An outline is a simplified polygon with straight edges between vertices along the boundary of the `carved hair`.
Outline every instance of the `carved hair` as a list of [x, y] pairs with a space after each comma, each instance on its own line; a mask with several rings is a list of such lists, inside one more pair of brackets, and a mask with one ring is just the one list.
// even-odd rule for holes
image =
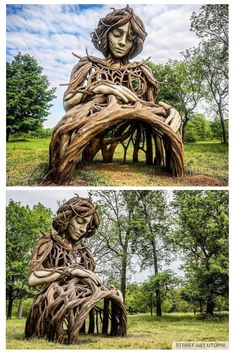
[[58, 233], [58, 234], [62, 234], [67, 228], [71, 220], [74, 216], [85, 217], [92, 215], [88, 228], [87, 232], [86, 237], [91, 237], [95, 232], [99, 225], [99, 219], [95, 208], [92, 202], [91, 198], [82, 198], [77, 196], [70, 199], [60, 206], [53, 220], [52, 224], [54, 228]]
[[133, 45], [128, 54], [126, 59], [130, 59], [138, 55], [142, 51], [145, 38], [147, 35], [144, 25], [142, 21], [138, 16], [134, 14], [133, 9], [127, 5], [126, 7], [121, 9], [115, 10], [115, 9], [104, 17], [105, 18], [100, 19], [97, 28], [91, 34], [91, 38], [92, 42], [97, 50], [101, 51], [104, 56], [108, 58], [110, 51], [108, 43], [108, 35], [109, 31], [113, 29], [124, 25], [130, 21], [131, 29], [134, 35], [133, 41]]

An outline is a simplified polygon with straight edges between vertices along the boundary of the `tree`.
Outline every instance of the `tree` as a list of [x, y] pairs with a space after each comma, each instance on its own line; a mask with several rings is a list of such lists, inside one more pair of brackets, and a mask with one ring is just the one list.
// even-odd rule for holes
[[[101, 272], [113, 283], [115, 279], [119, 278], [119, 286], [125, 301], [127, 278], [127, 268], [131, 269], [131, 260], [130, 249], [133, 232], [132, 223], [134, 215], [135, 205], [135, 191], [124, 191], [126, 190], [117, 191], [111, 190], [113, 191], [98, 191], [93, 194], [97, 197], [96, 205], [97, 204], [99, 208], [99, 214], [101, 222], [96, 234], [90, 242], [90, 246], [92, 247]], [[104, 254], [106, 260], [104, 265], [103, 260]]]
[[213, 315], [216, 300], [220, 296], [228, 298], [228, 191], [174, 191], [173, 209], [174, 221], [176, 224], [173, 234], [172, 240], [180, 249], [185, 261], [184, 266], [187, 284], [191, 297], [206, 304], [206, 314]]
[[[134, 230], [133, 241], [133, 251], [139, 256], [141, 263], [141, 269], [152, 268], [155, 276], [157, 277], [161, 275], [162, 264], [167, 261], [166, 259], [170, 260], [169, 244], [167, 240], [168, 225], [166, 193], [161, 191], [148, 191], [140, 190], [135, 192], [137, 196], [136, 203], [135, 218], [132, 226]], [[161, 295], [161, 282], [156, 282], [155, 291], [156, 313], [157, 316], [162, 316], [162, 311], [161, 306], [162, 302]]]
[[[158, 291], [160, 292], [161, 304], [161, 313], [162, 315], [162, 306], [163, 302], [167, 299], [167, 296], [172, 289], [178, 284], [178, 282], [172, 271], [168, 270], [162, 272], [155, 275], [151, 276], [148, 280], [144, 282], [143, 287], [148, 304], [149, 302], [152, 306], [153, 304], [153, 300], [154, 294]], [[150, 308], [151, 312], [151, 316], [152, 314], [152, 308]], [[168, 307], [168, 312], [170, 308], [171, 307]], [[156, 305], [160, 305], [157, 303], [156, 301]], [[161, 316], [159, 313], [158, 314], [158, 316]]]
[[149, 298], [149, 291], [145, 291], [144, 284], [140, 283], [132, 283], [127, 285], [126, 297], [126, 301], [125, 305], [128, 312], [128, 313], [132, 314], [141, 313], [147, 312], [150, 307]]
[[55, 88], [49, 88], [49, 82], [46, 76], [42, 74], [43, 69], [34, 58], [27, 54], [23, 55], [20, 52], [11, 63], [7, 63], [7, 70], [6, 75], [7, 85], [6, 89], [7, 97], [7, 141], [8, 141], [10, 134], [18, 131], [23, 132], [33, 131], [39, 128], [46, 119], [45, 118], [48, 114], [49, 109], [52, 105], [49, 103], [54, 97]]
[[207, 5], [203, 5], [200, 9], [200, 13], [193, 12], [191, 19], [191, 30], [195, 32], [198, 37], [203, 39], [207, 38], [212, 40], [215, 42], [220, 44], [224, 50], [224, 54], [227, 55], [228, 53], [228, 43], [229, 39], [228, 30], [228, 24], [229, 4], [209, 4]]
[[170, 60], [164, 65], [157, 65], [151, 64], [149, 65], [155, 77], [159, 83], [159, 87], [158, 101], [163, 101], [171, 105], [176, 107], [183, 117], [183, 139], [184, 135], [185, 129], [192, 116], [195, 109], [202, 97], [202, 82], [203, 78], [199, 66], [199, 62], [196, 57], [192, 58], [184, 53], [184, 60]]
[[210, 122], [202, 115], [195, 115], [188, 123], [185, 132], [185, 142], [189, 142], [202, 141], [207, 139], [211, 137], [212, 135]]
[[193, 13], [191, 19], [191, 30], [195, 32], [202, 40], [198, 48], [192, 49], [190, 56], [196, 58], [200, 61], [201, 73], [204, 78], [205, 84], [205, 92], [207, 96], [207, 100], [210, 100], [216, 116], [217, 114], [220, 118], [223, 135], [223, 142], [227, 144], [227, 135], [224, 120], [228, 112], [228, 47], [228, 30], [229, 26], [228, 11], [228, 4], [209, 4], [202, 6], [199, 13]]
[[[223, 134], [220, 119], [219, 117], [216, 117], [214, 120], [210, 121], [210, 129], [211, 127], [212, 138], [215, 139], [221, 140], [222, 143], [223, 141]], [[226, 136], [228, 133], [228, 120], [225, 120]]]
[[47, 231], [49, 226], [50, 228], [52, 212], [41, 204], [39, 203], [31, 208], [28, 206], [23, 206], [19, 203], [12, 200], [11, 199], [6, 209], [6, 287], [8, 303], [7, 318], [11, 320], [12, 314], [12, 307], [13, 303], [16, 298], [23, 298], [27, 293], [27, 275], [29, 268], [29, 264], [31, 256], [31, 252], [34, 245], [35, 241], [39, 235], [40, 231]]

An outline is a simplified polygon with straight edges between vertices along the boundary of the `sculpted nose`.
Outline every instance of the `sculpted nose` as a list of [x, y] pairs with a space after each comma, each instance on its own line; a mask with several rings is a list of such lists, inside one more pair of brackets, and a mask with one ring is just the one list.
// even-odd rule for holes
[[81, 234], [85, 234], [87, 230], [88, 224], [83, 224], [85, 225], [81, 225], [80, 228], [80, 232]]
[[125, 41], [125, 36], [122, 36], [119, 40], [118, 44], [119, 44], [120, 47], [124, 47], [125, 45], [126, 39]]
[[87, 227], [83, 226], [81, 227], [80, 228], [80, 233], [84, 234], [86, 230], [86, 228]]

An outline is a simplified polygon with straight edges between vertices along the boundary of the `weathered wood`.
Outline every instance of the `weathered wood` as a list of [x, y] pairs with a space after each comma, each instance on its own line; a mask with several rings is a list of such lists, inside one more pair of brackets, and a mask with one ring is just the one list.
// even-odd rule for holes
[[[99, 219], [95, 209], [90, 199], [81, 198], [77, 196], [64, 203], [59, 209], [53, 221], [55, 231], [46, 233], [37, 241], [32, 258], [29, 275], [29, 279], [34, 278], [35, 283], [40, 286], [40, 290], [35, 297], [27, 318], [25, 329], [25, 338], [37, 337], [68, 344], [78, 341], [79, 332], [85, 333], [86, 318], [89, 317], [89, 323], [88, 334], [99, 333], [99, 314], [103, 327], [103, 332], [108, 335], [109, 317], [108, 302], [115, 303], [115, 314], [119, 319], [115, 321], [112, 334], [125, 336], [127, 328], [127, 318], [122, 296], [115, 288], [106, 286], [95, 273], [95, 261], [90, 250], [82, 240], [74, 240], [72, 230], [78, 235], [87, 220], [86, 233], [82, 237], [89, 237], [93, 235], [99, 224]], [[95, 305], [104, 298], [104, 310], [100, 309]], [[77, 217], [84, 220], [80, 223], [76, 221]]]
[[[128, 6], [123, 9], [114, 10], [100, 21], [97, 28], [91, 35], [92, 41], [96, 48], [102, 52], [105, 58], [103, 59], [88, 55], [82, 58], [74, 68], [72, 72], [69, 84], [64, 96], [64, 102], [67, 112], [55, 128], [51, 139], [49, 169], [46, 175], [48, 179], [59, 185], [67, 183], [72, 179], [75, 170], [78, 166], [78, 162], [91, 162], [100, 150], [102, 152], [103, 162], [109, 163], [113, 161], [114, 152], [119, 142], [123, 145], [124, 152], [123, 161], [126, 162], [127, 150], [135, 135], [133, 158], [134, 163], [138, 161], [138, 154], [140, 150], [145, 151], [147, 164], [154, 164], [169, 170], [173, 176], [182, 176], [184, 172], [184, 162], [182, 136], [182, 119], [174, 108], [165, 103], [155, 104], [158, 85], [150, 70], [144, 63], [130, 63], [129, 59], [141, 51], [147, 33], [140, 18], [136, 16], [131, 8]], [[120, 54], [112, 44], [112, 40], [118, 45], [118, 39], [112, 38], [112, 31], [119, 26], [120, 22], [124, 25], [129, 23], [129, 30], [133, 32], [135, 39], [128, 50], [124, 48], [119, 50], [126, 54]], [[128, 125], [130, 130], [124, 129]], [[141, 136], [145, 138], [141, 142]]]
[[141, 136], [141, 127], [139, 123], [136, 130], [136, 135], [134, 143], [133, 160], [134, 163], [138, 162], [138, 153], [140, 148]]

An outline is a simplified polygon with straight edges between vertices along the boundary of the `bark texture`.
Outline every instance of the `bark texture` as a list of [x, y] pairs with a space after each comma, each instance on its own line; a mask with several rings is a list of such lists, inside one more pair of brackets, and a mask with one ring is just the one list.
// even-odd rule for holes
[[[164, 167], [174, 176], [182, 176], [184, 172], [184, 162], [182, 136], [181, 131], [182, 123], [180, 115], [172, 114], [172, 107], [167, 108], [163, 105], [154, 103], [158, 86], [148, 67], [143, 63], [128, 63], [119, 69], [111, 69], [105, 60], [89, 56], [80, 60], [73, 70], [64, 98], [65, 102], [79, 92], [82, 93], [81, 102], [70, 108], [55, 128], [51, 139], [49, 169], [45, 179], [50, 180], [59, 185], [68, 183], [73, 176], [75, 169], [79, 167], [79, 163], [92, 161], [101, 149], [104, 162], [112, 162], [115, 149], [120, 142], [124, 149], [123, 161], [126, 162], [126, 153], [132, 142], [134, 147], [133, 156], [133, 161], [138, 161], [138, 154], [140, 150], [144, 151], [146, 158], [146, 163]], [[92, 90], [103, 83], [121, 85], [134, 92], [139, 99], [135, 102], [123, 103], [120, 98], [114, 95], [94, 94]]]
[[[39, 279], [40, 290], [35, 297], [26, 321], [25, 332], [25, 338], [29, 339], [33, 337], [44, 338], [53, 341], [70, 344], [78, 341], [79, 332], [88, 333], [100, 333], [118, 336], [125, 336], [127, 331], [127, 318], [122, 296], [120, 291], [111, 286], [107, 286], [95, 273], [95, 260], [90, 250], [84, 241], [80, 240], [73, 242], [68, 232], [69, 226], [74, 217], [84, 218], [90, 216], [90, 224], [83, 238], [93, 235], [99, 224], [99, 219], [91, 200], [77, 196], [62, 204], [53, 220], [53, 226], [56, 231], [46, 233], [37, 241], [33, 253], [30, 268], [29, 275]], [[103, 307], [96, 304], [104, 298]], [[58, 280], [50, 280], [55, 275]]]

